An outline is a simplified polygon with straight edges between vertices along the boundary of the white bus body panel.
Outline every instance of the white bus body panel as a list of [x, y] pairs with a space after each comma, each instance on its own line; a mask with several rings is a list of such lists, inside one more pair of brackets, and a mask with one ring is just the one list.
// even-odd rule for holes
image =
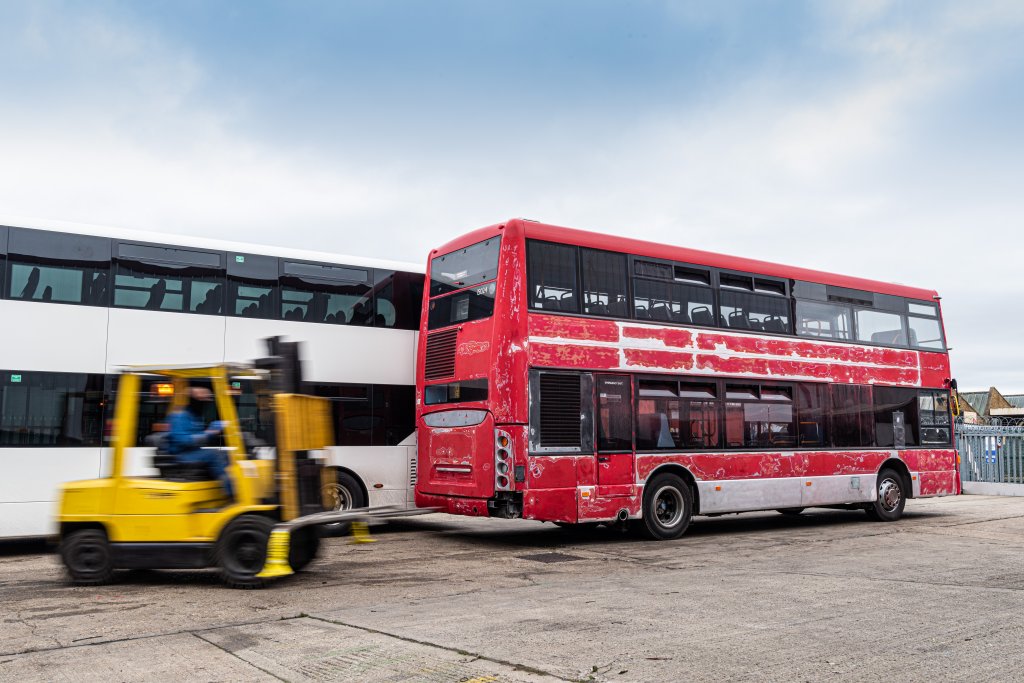
[[167, 312], [111, 308], [109, 312], [110, 316], [107, 366], [106, 371], [111, 373], [126, 365], [162, 365], [216, 363], [223, 362], [224, 356], [225, 317]]
[[240, 318], [226, 318], [225, 359], [229, 361], [243, 361], [267, 355], [263, 338], [280, 334], [289, 339], [303, 341], [304, 379], [315, 382], [334, 382], [409, 385], [413, 384], [417, 332], [409, 330], [320, 324]]
[[100, 447], [78, 448], [3, 448], [5, 475], [0, 480], [0, 538], [11, 537], [52, 535], [57, 532], [55, 520], [56, 505], [59, 498], [59, 487], [62, 482], [100, 477]]
[[0, 367], [28, 371], [91, 373], [105, 373], [108, 320], [109, 309], [86, 306], [7, 300], [0, 300], [0, 320], [4, 321], [3, 332], [0, 336]]

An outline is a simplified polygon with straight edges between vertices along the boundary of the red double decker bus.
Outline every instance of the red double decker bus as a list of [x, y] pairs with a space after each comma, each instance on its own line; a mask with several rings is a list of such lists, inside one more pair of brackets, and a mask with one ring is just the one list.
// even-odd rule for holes
[[959, 493], [950, 401], [951, 378], [938, 297], [933, 291], [570, 229], [518, 219], [467, 233], [431, 253], [417, 360], [418, 506], [439, 506], [451, 513], [573, 523], [639, 520], [653, 538], [674, 539], [685, 531], [692, 516], [766, 509], [794, 514], [808, 507], [861, 507], [877, 520], [899, 519], [907, 498]]

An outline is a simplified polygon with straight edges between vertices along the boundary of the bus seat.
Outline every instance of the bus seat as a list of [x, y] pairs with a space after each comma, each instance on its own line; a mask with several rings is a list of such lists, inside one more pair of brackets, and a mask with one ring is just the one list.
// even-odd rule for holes
[[156, 453], [153, 457], [153, 466], [159, 471], [161, 479], [184, 482], [209, 481], [218, 479], [210, 470], [206, 463], [183, 463], [178, 461], [174, 455]]
[[576, 301], [576, 297], [573, 293], [563, 297], [559, 300], [560, 308], [563, 312], [575, 312], [577, 307]]
[[625, 299], [621, 299], [608, 305], [607, 310], [608, 315], [615, 317], [628, 317], [628, 303]]
[[729, 312], [727, 325], [731, 328], [738, 329], [750, 329], [749, 322], [744, 312], [740, 311], [734, 311], [730, 313]]
[[693, 309], [690, 317], [693, 324], [709, 326], [713, 325], [714, 321], [713, 315], [709, 307], [705, 306], [701, 306]]
[[593, 315], [608, 315], [608, 307], [604, 304], [600, 302], [596, 302], [598, 303], [588, 304], [586, 313]]
[[691, 322], [689, 316], [684, 309], [677, 311], [671, 311], [671, 317], [673, 322], [686, 324]]
[[664, 413], [659, 413], [660, 422], [659, 423], [659, 432], [657, 444], [657, 448], [674, 448], [675, 444], [669, 428], [668, 416]]
[[542, 309], [556, 311], [560, 310], [560, 306], [556, 297], [552, 296], [548, 296], [542, 300]]
[[763, 322], [763, 330], [767, 332], [782, 333], [786, 332], [786, 326], [782, 318], [776, 315], [772, 315], [765, 318]]
[[668, 321], [671, 319], [670, 312], [667, 305], [662, 304], [651, 307], [651, 318], [655, 320], [664, 321]]
[[903, 332], [902, 330], [889, 330], [871, 334], [871, 341], [877, 343], [895, 345], [905, 345], [906, 343]]
[[646, 307], [638, 306], [635, 309], [635, 317], [640, 320], [650, 320], [651, 316], [650, 313]]

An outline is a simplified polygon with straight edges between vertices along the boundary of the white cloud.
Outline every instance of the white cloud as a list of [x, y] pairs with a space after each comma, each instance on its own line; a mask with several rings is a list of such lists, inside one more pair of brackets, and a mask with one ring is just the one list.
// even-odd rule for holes
[[[530, 122], [517, 131], [493, 130], [486, 145], [437, 150], [429, 142], [408, 150], [388, 148], [386, 131], [368, 130], [365, 147], [348, 156], [334, 144], [313, 150], [245, 132], [256, 113], [240, 92], [218, 91], [199, 57], [152, 28], [70, 7], [38, 11], [7, 50], [27, 54], [52, 83], [22, 83], [21, 106], [0, 109], [0, 206], [8, 213], [421, 261], [429, 249], [462, 231], [515, 215], [934, 288], [941, 290], [960, 384], [1024, 390], [1024, 353], [1014, 341], [1024, 333], [1024, 316], [1017, 315], [1024, 284], [1002, 276], [994, 288], [991, 273], [1013, 273], [1024, 254], [1019, 230], [1024, 200], [1010, 191], [994, 192], [995, 181], [1021, 175], [1020, 161], [1010, 154], [969, 175], [958, 175], [937, 146], [921, 148], [933, 106], [954, 100], [978, 70], [974, 49], [990, 32], [1024, 22], [1015, 3], [991, 3], [971, 13], [956, 5], [906, 17], [895, 4], [830, 4], [819, 49], [828, 49], [847, 66], [832, 79], [769, 68], [745, 76], [725, 95], [690, 109], [643, 108], [620, 130], [565, 116], [558, 102], [538, 102], [522, 109]], [[994, 245], [982, 237], [995, 226], [1019, 231]], [[983, 65], [999, 64], [999, 46], [985, 44]], [[366, 150], [380, 144], [379, 160], [368, 164]]]

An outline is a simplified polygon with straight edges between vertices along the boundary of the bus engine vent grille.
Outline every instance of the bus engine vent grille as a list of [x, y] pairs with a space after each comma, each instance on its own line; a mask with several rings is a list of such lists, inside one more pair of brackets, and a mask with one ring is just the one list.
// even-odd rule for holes
[[540, 375], [540, 442], [543, 447], [566, 448], [581, 448], [581, 396], [580, 375], [544, 373]]
[[418, 465], [416, 452], [414, 452], [410, 458], [409, 463], [409, 485], [414, 487], [418, 479]]
[[454, 376], [455, 366], [455, 354], [458, 329], [451, 329], [441, 332], [430, 334], [427, 339], [425, 357], [425, 380], [433, 380], [446, 378]]

